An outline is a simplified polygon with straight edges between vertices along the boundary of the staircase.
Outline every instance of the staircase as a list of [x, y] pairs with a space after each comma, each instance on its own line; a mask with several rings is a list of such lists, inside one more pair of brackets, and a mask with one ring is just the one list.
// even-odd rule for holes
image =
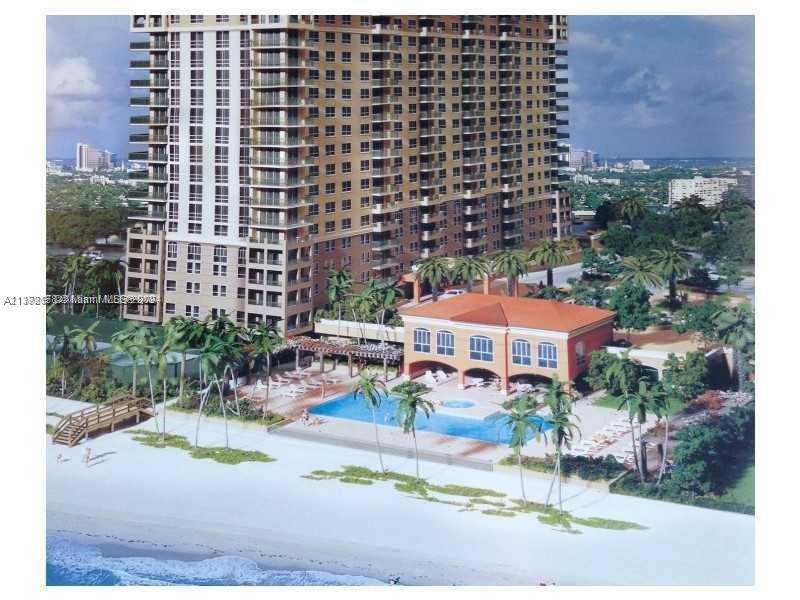
[[52, 443], [66, 445], [71, 447], [75, 445], [83, 438], [87, 438], [89, 434], [99, 430], [109, 429], [112, 433], [118, 424], [133, 419], [138, 423], [142, 415], [153, 416], [147, 399], [127, 395], [95, 406], [71, 413], [62, 418], [55, 427], [52, 437]]

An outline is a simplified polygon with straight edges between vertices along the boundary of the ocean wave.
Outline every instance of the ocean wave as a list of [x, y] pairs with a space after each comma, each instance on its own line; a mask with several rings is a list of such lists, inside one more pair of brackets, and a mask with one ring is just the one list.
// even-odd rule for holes
[[261, 568], [255, 561], [241, 557], [225, 556], [193, 561], [166, 559], [145, 556], [105, 557], [99, 548], [79, 543], [66, 537], [51, 534], [46, 537], [47, 585], [54, 586], [75, 585], [221, 585], [296, 586], [349, 586], [386, 585], [382, 582], [365, 576], [339, 575], [322, 571], [306, 570], [273, 570]]

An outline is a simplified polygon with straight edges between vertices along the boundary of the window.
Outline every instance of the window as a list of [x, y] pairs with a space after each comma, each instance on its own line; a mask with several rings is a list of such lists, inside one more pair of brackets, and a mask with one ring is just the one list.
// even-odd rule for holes
[[530, 366], [531, 364], [531, 346], [529, 342], [524, 340], [514, 340], [512, 343], [512, 364]]
[[454, 335], [448, 331], [437, 331], [437, 353], [441, 355], [450, 356], [454, 356]]
[[538, 343], [538, 366], [540, 367], [553, 369], [557, 368], [557, 349], [554, 344], [547, 342]]
[[413, 347], [414, 351], [428, 353], [430, 352], [430, 331], [423, 328], [416, 328], [413, 333]]
[[493, 359], [493, 343], [491, 339], [487, 337], [478, 335], [470, 336], [470, 359], [491, 362]]

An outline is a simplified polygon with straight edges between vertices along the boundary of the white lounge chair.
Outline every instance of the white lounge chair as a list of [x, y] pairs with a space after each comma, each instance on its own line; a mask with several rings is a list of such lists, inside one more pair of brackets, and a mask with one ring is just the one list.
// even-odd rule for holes
[[423, 380], [426, 384], [436, 387], [439, 383], [439, 382], [430, 370], [429, 370], [424, 373]]
[[435, 374], [437, 379], [439, 383], [444, 383], [448, 381], [451, 377], [451, 376], [446, 373], [441, 369], [438, 369]]

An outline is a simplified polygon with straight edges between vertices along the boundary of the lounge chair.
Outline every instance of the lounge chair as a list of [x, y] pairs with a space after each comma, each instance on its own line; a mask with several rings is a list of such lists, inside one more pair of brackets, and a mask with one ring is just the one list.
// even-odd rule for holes
[[427, 385], [436, 386], [440, 383], [433, 374], [430, 370], [429, 370], [424, 373], [423, 380]]
[[441, 369], [438, 369], [435, 374], [437, 379], [440, 383], [444, 383], [448, 381], [451, 377]]

